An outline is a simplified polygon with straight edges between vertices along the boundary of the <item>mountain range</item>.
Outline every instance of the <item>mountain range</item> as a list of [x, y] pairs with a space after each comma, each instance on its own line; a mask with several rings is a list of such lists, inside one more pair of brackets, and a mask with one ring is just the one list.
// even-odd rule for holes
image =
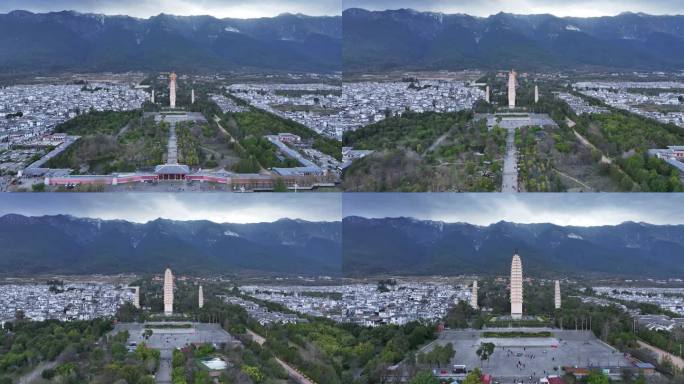
[[278, 273], [325, 274], [338, 275], [341, 270], [341, 222], [312, 222], [284, 219], [273, 222], [246, 224], [216, 223], [208, 221], [175, 221], [159, 219], [142, 224], [118, 220], [100, 220], [62, 215], [33, 217], [9, 214], [0, 218], [0, 273], [18, 275], [49, 273], [75, 274], [141, 272], [159, 273], [168, 265], [175, 271], [189, 273], [256, 271]]
[[343, 12], [343, 59], [345, 71], [355, 72], [403, 69], [422, 70], [453, 70], [473, 68], [490, 69], [514, 68], [525, 70], [562, 69], [613, 69], [684, 70], [684, 16], [654, 16], [641, 13], [623, 13], [617, 16], [588, 18], [568, 17], [557, 17], [549, 14], [523, 15], [500, 13], [486, 17], [477, 17], [464, 14], [447, 14], [431, 12], [420, 12], [410, 9], [371, 11], [351, 7]]
[[243, 70], [309, 71], [328, 72], [341, 70], [341, 46], [342, 34], [341, 17], [312, 17], [299, 14], [284, 14], [270, 18], [246, 19], [220, 19], [209, 16], [176, 16], [163, 14], [145, 19], [122, 16], [110, 16], [69, 11], [45, 13], [33, 13], [25, 11], [15, 11], [0, 15], [0, 72], [112, 71], [148, 70], [196, 72], [207, 71]]
[[351, 216], [343, 218], [343, 271], [345, 275], [394, 274], [418, 275], [423, 274], [442, 274], [451, 275], [471, 273], [505, 275], [510, 273], [511, 257], [517, 249], [522, 259], [525, 273], [548, 276], [571, 276], [605, 275], [665, 277], [682, 277], [684, 273], [684, 225], [664, 226], [630, 222], [612, 226], [580, 227], [549, 224], [519, 224], [501, 221], [484, 227], [465, 223], [451, 223], [418, 220], [410, 218], [389, 218], [373, 219]]

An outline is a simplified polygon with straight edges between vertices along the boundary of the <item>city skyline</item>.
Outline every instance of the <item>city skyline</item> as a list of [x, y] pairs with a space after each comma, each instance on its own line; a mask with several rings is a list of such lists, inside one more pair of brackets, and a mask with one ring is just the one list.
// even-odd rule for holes
[[643, 13], [658, 15], [684, 14], [684, 4], [674, 0], [657, 0], [653, 1], [635, 0], [622, 1], [618, 0], [600, 0], [596, 1], [584, 0], [569, 2], [557, 0], [461, 0], [454, 1], [446, 0], [400, 0], [396, 1], [382, 0], [371, 1], [365, 0], [343, 0], [343, 9], [360, 8], [377, 11], [391, 9], [408, 8], [420, 11], [438, 12], [447, 14], [462, 13], [481, 17], [485, 17], [502, 12], [518, 14], [550, 14], [561, 17], [590, 17], [613, 16], [626, 12]]
[[13, 195], [9, 194], [0, 200], [0, 217], [9, 214], [19, 214], [27, 216], [44, 216], [64, 214], [84, 218], [108, 220], [123, 220], [138, 223], [145, 223], [159, 218], [180, 221], [206, 220], [218, 223], [246, 223], [271, 222], [286, 218], [318, 222], [329, 221], [339, 221], [341, 217], [339, 198], [336, 194], [289, 194], [285, 195], [265, 194], [248, 194], [208, 195], [198, 199], [196, 194], [166, 194], [128, 193], [126, 194], [81, 194], [78, 199], [64, 195]]
[[684, 197], [677, 195], [661, 195], [656, 199], [653, 194], [632, 194], [626, 193], [605, 195], [593, 194], [480, 194], [476, 193], [452, 194], [355, 193], [342, 195], [342, 217], [357, 216], [369, 218], [408, 217], [420, 220], [427, 220], [449, 222], [461, 222], [484, 226], [504, 221], [522, 224], [547, 223], [565, 226], [588, 227], [606, 225], [616, 225], [626, 222], [641, 222], [657, 225], [677, 225], [684, 224], [682, 203]]
[[71, 10], [83, 13], [90, 13], [112, 15], [125, 15], [141, 18], [147, 18], [162, 13], [183, 16], [209, 15], [220, 18], [235, 18], [244, 19], [249, 18], [272, 17], [285, 13], [302, 14], [313, 16], [331, 16], [340, 15], [341, 9], [339, 1], [325, 0], [315, 2], [299, 0], [262, 0], [252, 1], [248, 3], [236, 1], [206, 0], [197, 1], [181, 0], [162, 0], [158, 1], [146, 0], [117, 0], [8, 0], [0, 4], [0, 14], [16, 10], [25, 10], [38, 13]]

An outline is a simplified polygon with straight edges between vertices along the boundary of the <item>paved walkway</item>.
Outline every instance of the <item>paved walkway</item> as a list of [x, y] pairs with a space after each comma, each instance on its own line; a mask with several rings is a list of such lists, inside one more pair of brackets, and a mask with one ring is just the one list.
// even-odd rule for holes
[[515, 145], [515, 129], [507, 129], [506, 148], [506, 154], [504, 158], [502, 185], [501, 192], [519, 192], [518, 181], [517, 156], [517, 149]]
[[176, 127], [176, 122], [170, 122], [169, 137], [167, 148], [167, 159], [166, 164], [178, 164], [177, 142]]
[[172, 359], [173, 349], [160, 349], [160, 361], [158, 370], [156, 376], [156, 383], [165, 384], [171, 384], [172, 382], [171, 378], [172, 366]]

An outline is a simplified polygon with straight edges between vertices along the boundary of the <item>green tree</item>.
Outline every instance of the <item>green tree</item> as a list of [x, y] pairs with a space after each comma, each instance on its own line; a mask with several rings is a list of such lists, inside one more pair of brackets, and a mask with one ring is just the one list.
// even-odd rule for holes
[[421, 371], [411, 379], [410, 384], [439, 384], [439, 380], [429, 371]]
[[288, 190], [286, 185], [283, 179], [281, 178], [276, 178], [274, 184], [273, 191], [276, 192], [287, 192]]
[[461, 383], [462, 384], [481, 384], [481, 372], [479, 368], [476, 368], [469, 372], [465, 378]]
[[610, 380], [608, 376], [600, 372], [596, 371], [592, 371], [587, 377], [586, 379], [586, 383], [589, 384], [609, 384]]
[[247, 365], [243, 365], [240, 370], [247, 375], [256, 383], [260, 383], [264, 380], [264, 376], [259, 367]]
[[211, 380], [209, 375], [207, 371], [203, 370], [200, 370], [195, 373], [194, 380], [194, 384], [210, 384]]
[[489, 358], [493, 353], [495, 348], [495, 344], [493, 343], [489, 342], [487, 343], [481, 343], [479, 348], [476, 350], [476, 354], [477, 354], [481, 361], [481, 366], [483, 361], [488, 360]]

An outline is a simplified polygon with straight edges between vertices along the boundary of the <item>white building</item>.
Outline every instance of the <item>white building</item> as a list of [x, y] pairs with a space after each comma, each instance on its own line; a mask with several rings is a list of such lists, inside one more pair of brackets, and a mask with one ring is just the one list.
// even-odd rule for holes
[[175, 73], [171, 73], [169, 77], [169, 95], [170, 107], [175, 109], [176, 105], [176, 82], [177, 76]]
[[173, 292], [173, 276], [171, 271], [168, 267], [165, 271], [164, 278], [163, 290], [164, 298], [163, 297], [164, 305], [164, 313], [167, 315], [173, 315], [173, 299], [174, 301]]
[[516, 102], [516, 83], [517, 73], [513, 70], [509, 73], [508, 84], [508, 94], [509, 108], [515, 108]]
[[133, 305], [136, 307], [134, 308], [140, 309], [140, 287], [134, 286], [136, 287], [130, 287], [133, 288], [135, 293]]
[[470, 304], [472, 308], [477, 309], [478, 307], [478, 284], [476, 279], [473, 283], [471, 297]]
[[522, 264], [519, 255], [516, 253], [513, 257], [511, 267], [510, 289], [511, 311], [511, 316], [515, 319], [519, 319], [522, 317], [523, 297], [523, 285]]

